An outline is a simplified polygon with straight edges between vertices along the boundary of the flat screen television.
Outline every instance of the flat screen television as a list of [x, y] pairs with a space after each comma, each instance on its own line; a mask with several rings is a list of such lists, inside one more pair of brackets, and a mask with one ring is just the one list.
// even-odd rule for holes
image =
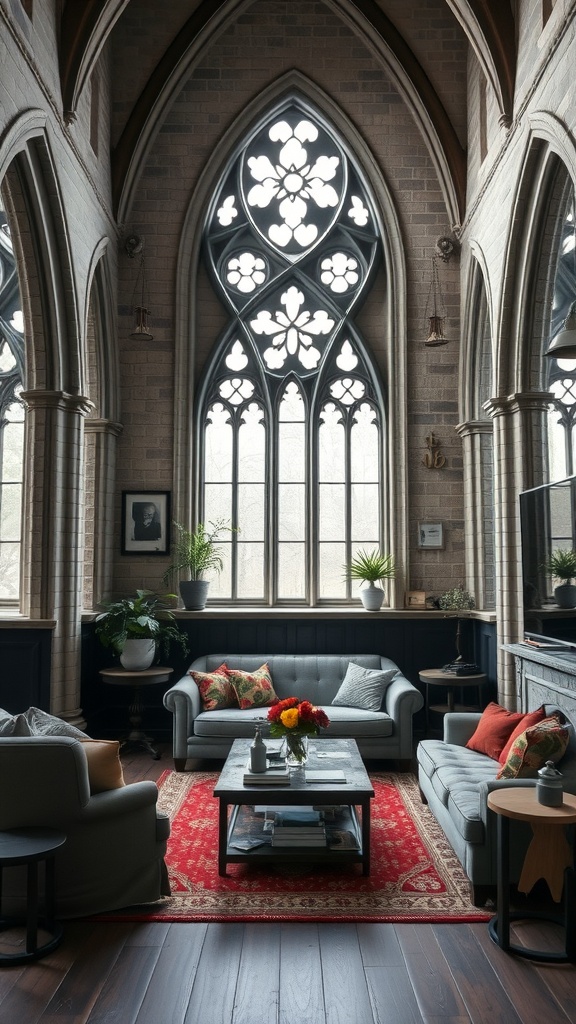
[[560, 608], [554, 598], [554, 588], [558, 583], [543, 568], [553, 551], [566, 548], [571, 549], [576, 548], [576, 475], [568, 478], [524, 491], [520, 495], [520, 505], [525, 636], [535, 638], [549, 639], [568, 644], [576, 644], [576, 610]]

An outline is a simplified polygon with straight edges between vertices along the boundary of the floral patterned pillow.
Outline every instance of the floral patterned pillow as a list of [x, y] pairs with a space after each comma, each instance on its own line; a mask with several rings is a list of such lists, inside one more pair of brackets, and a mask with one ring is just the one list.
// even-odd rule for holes
[[224, 663], [211, 673], [190, 670], [190, 674], [198, 686], [204, 711], [219, 710], [238, 706], [235, 691], [228, 677], [226, 664]]
[[565, 723], [564, 715], [554, 714], [528, 729], [517, 737], [511, 747], [505, 763], [495, 777], [499, 779], [536, 777], [538, 771], [549, 760], [555, 763], [560, 760], [567, 748], [569, 740], [569, 728]]
[[278, 698], [274, 690], [269, 668], [266, 663], [256, 670], [251, 672], [227, 668], [227, 674], [235, 692], [239, 707], [244, 710], [257, 707], [267, 707], [277, 703]]

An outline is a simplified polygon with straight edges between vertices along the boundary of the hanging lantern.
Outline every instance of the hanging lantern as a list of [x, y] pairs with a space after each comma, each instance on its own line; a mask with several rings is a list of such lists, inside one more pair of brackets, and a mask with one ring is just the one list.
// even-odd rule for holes
[[431, 280], [426, 309], [426, 317], [428, 320], [428, 335], [424, 343], [427, 346], [438, 346], [447, 344], [448, 340], [444, 335], [444, 325], [446, 316], [446, 312], [439, 281], [436, 258], [431, 258], [432, 269]]
[[135, 319], [135, 326], [129, 337], [136, 340], [153, 340], [153, 336], [150, 332], [148, 324], [148, 318], [151, 314], [145, 301], [146, 283], [144, 253], [143, 255], [144, 241], [138, 236], [132, 236], [127, 240], [125, 248], [130, 258], [133, 258], [137, 255], [141, 256], [132, 300], [132, 308]]

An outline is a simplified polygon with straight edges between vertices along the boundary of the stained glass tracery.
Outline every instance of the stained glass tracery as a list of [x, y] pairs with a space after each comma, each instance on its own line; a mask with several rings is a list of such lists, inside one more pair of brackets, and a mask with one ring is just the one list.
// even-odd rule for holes
[[[212, 279], [229, 312], [229, 324], [217, 344], [202, 389], [201, 517], [206, 521], [227, 517], [240, 529], [229, 542], [230, 572], [211, 592], [217, 597], [255, 600], [264, 603], [346, 601], [352, 596], [340, 570], [357, 546], [382, 542], [382, 403], [377, 374], [352, 316], [372, 280], [372, 272], [382, 255], [374, 203], [356, 165], [334, 131], [295, 99], [265, 120], [237, 152], [217, 188], [205, 223], [205, 250]], [[362, 464], [358, 449], [367, 444], [370, 480], [353, 478]], [[327, 451], [339, 479], [321, 483]], [[357, 511], [358, 502], [368, 497], [374, 508], [368, 518]]]

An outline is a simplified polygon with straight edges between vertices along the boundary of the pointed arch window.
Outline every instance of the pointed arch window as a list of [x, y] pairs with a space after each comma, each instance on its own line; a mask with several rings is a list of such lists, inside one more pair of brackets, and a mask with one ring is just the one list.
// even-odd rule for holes
[[353, 317], [372, 281], [382, 248], [374, 201], [356, 164], [333, 129], [306, 105], [294, 98], [271, 111], [237, 150], [215, 191], [205, 222], [204, 250], [211, 277], [228, 313], [228, 322], [212, 353], [198, 396], [199, 518], [206, 522], [227, 518], [240, 529], [225, 539], [224, 570], [210, 592], [215, 598], [265, 604], [347, 602], [353, 596], [341, 568], [359, 547], [381, 546], [385, 526], [382, 463], [384, 419], [382, 390], [377, 370]]
[[[547, 362], [548, 377], [547, 386], [553, 397], [548, 416], [548, 440], [549, 480], [558, 480], [576, 473], [576, 360], [549, 358]], [[570, 188], [570, 197], [567, 203], [560, 233], [558, 257], [554, 282], [553, 306], [550, 324], [550, 342], [561, 329], [576, 297], [576, 236], [574, 190]]]
[[24, 447], [24, 406], [19, 396], [23, 386], [24, 360], [24, 340], [20, 293], [12, 242], [6, 215], [0, 208], [0, 604], [17, 604], [20, 593], [20, 566]]

